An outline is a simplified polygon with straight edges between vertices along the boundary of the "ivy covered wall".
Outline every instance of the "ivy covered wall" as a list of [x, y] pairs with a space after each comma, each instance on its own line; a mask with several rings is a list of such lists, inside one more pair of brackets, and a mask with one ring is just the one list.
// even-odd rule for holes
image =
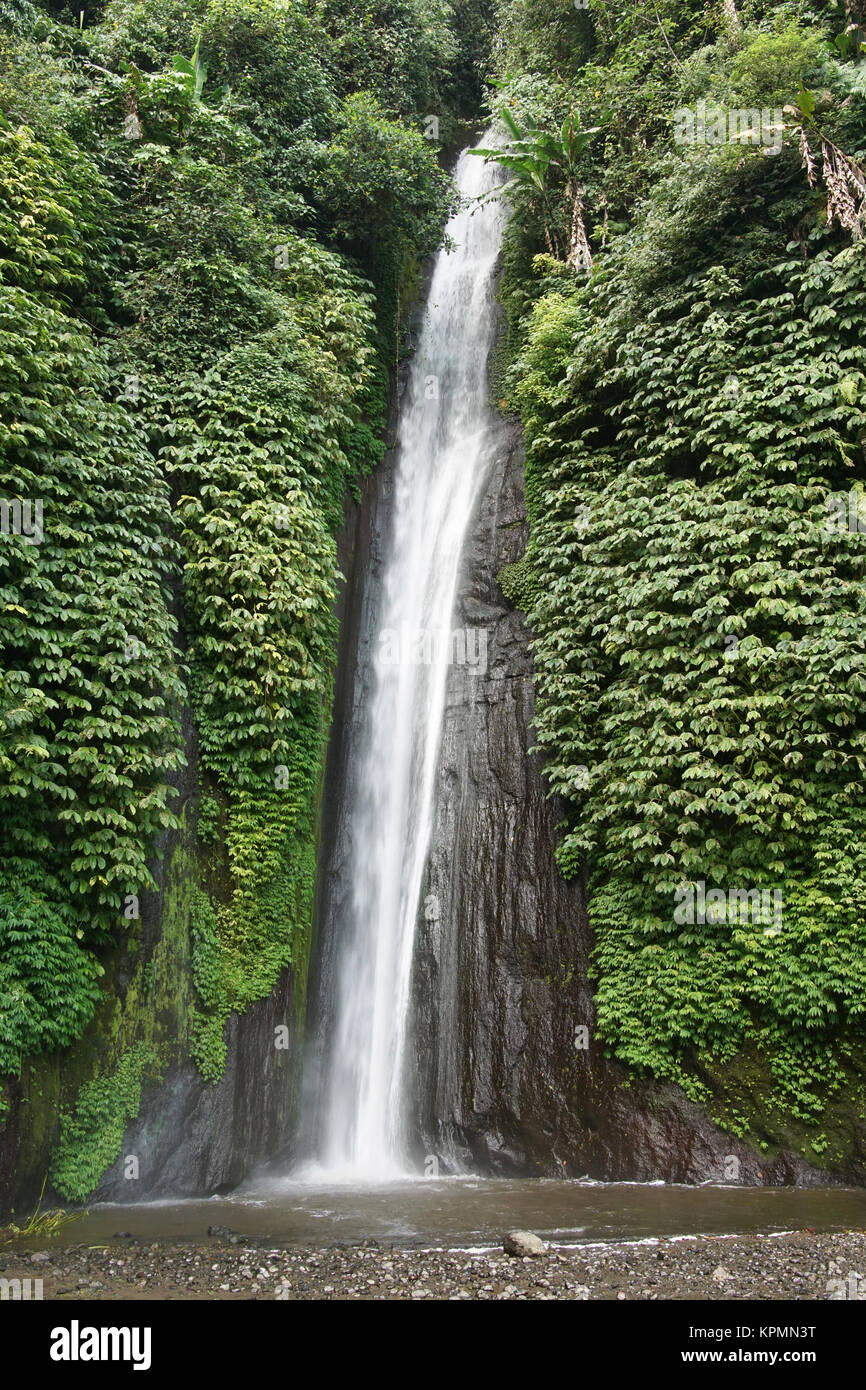
[[512, 124], [512, 196], [519, 210], [507, 233], [505, 295], [511, 328], [500, 393], [525, 423], [531, 537], [526, 557], [502, 578], [533, 627], [538, 700], [536, 730], [551, 786], [568, 806], [558, 856], [566, 876], [588, 868], [598, 1029], [606, 1048], [639, 1075], [675, 1080], [729, 1128], [752, 1139], [796, 1145], [817, 1163], [844, 1161], [863, 1138], [866, 993], [866, 862], [863, 781], [866, 759], [865, 537], [856, 513], [865, 471], [866, 179], [866, 71], [857, 6], [809, 3], [696, 5], [670, 0], [653, 7], [599, 0], [555, 12], [516, 0], [503, 5], [505, 43], [495, 99]]
[[[443, 138], [477, 98], [475, 60], [451, 70], [462, 45], [454, 10], [398, 3], [363, 17], [291, 0], [114, 0], [74, 16], [62, 7], [9, 0], [0, 7], [0, 278], [3, 524], [0, 547], [3, 660], [0, 676], [0, 810], [6, 836], [0, 870], [0, 1066], [20, 1153], [31, 1143], [61, 1196], [83, 1200], [118, 1153], [125, 1121], [136, 1114], [140, 1089], [189, 1056], [209, 1083], [224, 1073], [227, 1018], [266, 997], [290, 965], [302, 1009], [314, 887], [318, 806], [335, 656], [336, 537], [347, 491], [380, 460], [387, 389], [413, 269], [438, 243], [452, 194], [424, 120], [431, 107], [441, 114]], [[355, 72], [358, 35], [373, 68]]]

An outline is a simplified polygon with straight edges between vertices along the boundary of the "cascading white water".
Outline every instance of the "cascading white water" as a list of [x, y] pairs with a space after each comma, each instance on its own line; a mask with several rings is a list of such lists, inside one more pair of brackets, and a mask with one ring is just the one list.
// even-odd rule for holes
[[[334, 1028], [328, 1042], [319, 1113], [319, 1165], [333, 1174], [378, 1180], [406, 1171], [404, 1072], [415, 929], [431, 830], [434, 785], [449, 660], [461, 655], [459, 639], [453, 650], [448, 642], [463, 540], [490, 461], [493, 422], [488, 404], [487, 359], [496, 329], [494, 269], [500, 245], [504, 214], [499, 197], [476, 203], [499, 183], [500, 169], [464, 152], [455, 169], [456, 186], [469, 202], [447, 225], [453, 249], [439, 252], [434, 266], [425, 319], [400, 412], [392, 531], [384, 562], [380, 605], [373, 624], [371, 702], [358, 746], [351, 751], [353, 800], [346, 810], [346, 872], [352, 885], [335, 968]], [[482, 644], [479, 633], [466, 637], [476, 658]]]

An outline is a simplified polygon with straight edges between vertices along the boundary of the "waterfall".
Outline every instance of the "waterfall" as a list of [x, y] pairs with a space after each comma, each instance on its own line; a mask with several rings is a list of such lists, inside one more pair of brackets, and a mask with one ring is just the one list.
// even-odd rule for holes
[[486, 651], [486, 632], [450, 632], [463, 541], [493, 453], [494, 419], [488, 403], [487, 359], [496, 331], [495, 271], [504, 217], [501, 198], [476, 201], [500, 182], [500, 169], [464, 152], [456, 165], [455, 180], [464, 202], [446, 229], [450, 244], [435, 259], [423, 325], [399, 413], [392, 515], [374, 611], [366, 616], [366, 663], [356, 672], [356, 706], [364, 708], [353, 729], [341, 830], [343, 887], [339, 922], [321, 988], [331, 997], [314, 1126], [317, 1165], [330, 1173], [376, 1180], [406, 1172], [408, 1146], [405, 1079], [413, 948], [431, 829], [438, 753], [449, 661], [481, 662]]

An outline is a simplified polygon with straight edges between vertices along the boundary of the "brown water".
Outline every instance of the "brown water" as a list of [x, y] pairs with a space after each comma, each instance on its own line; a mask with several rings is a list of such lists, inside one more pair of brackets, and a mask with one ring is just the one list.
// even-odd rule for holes
[[212, 1225], [225, 1227], [245, 1238], [281, 1245], [326, 1246], [372, 1239], [389, 1244], [430, 1247], [471, 1247], [497, 1244], [506, 1229], [530, 1229], [558, 1245], [705, 1234], [732, 1235], [802, 1230], [833, 1231], [866, 1228], [866, 1190], [831, 1188], [742, 1188], [711, 1186], [600, 1184], [579, 1181], [435, 1178], [366, 1187], [322, 1187], [283, 1180], [241, 1196], [149, 1204], [97, 1206], [65, 1228], [50, 1244], [105, 1244], [121, 1233], [140, 1240], [200, 1241]]

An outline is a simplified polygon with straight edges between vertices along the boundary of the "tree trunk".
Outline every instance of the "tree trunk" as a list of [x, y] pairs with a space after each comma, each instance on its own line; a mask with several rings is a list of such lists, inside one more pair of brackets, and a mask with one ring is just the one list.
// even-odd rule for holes
[[566, 264], [574, 269], [587, 270], [592, 267], [592, 255], [583, 218], [583, 209], [580, 189], [571, 179], [567, 186], [567, 195], [572, 201], [572, 215], [570, 241]]

